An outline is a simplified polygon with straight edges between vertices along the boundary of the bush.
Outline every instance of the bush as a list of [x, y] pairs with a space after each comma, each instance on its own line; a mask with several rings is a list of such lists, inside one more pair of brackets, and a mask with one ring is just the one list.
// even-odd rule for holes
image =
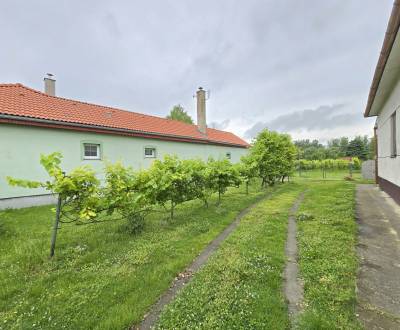
[[145, 216], [141, 213], [131, 213], [133, 214], [128, 214], [126, 217], [127, 222], [126, 226], [127, 230], [130, 234], [136, 234], [142, 231], [143, 228], [145, 223]]

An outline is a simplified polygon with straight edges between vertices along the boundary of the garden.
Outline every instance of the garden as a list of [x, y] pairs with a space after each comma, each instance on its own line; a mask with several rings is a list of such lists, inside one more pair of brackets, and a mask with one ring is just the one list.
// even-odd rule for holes
[[[157, 327], [164, 329], [179, 328], [287, 328], [289, 323], [286, 304], [282, 295], [282, 272], [285, 262], [284, 248], [289, 210], [299, 192], [307, 191], [302, 212], [312, 212], [314, 220], [300, 225], [301, 270], [306, 282], [304, 320], [311, 320], [317, 325], [338, 325], [324, 316], [328, 311], [339, 317], [340, 325], [358, 327], [350, 311], [354, 303], [355, 256], [353, 250], [355, 230], [353, 213], [354, 187], [352, 180], [344, 180], [350, 164], [332, 165], [331, 169], [338, 175], [329, 182], [323, 178], [309, 180], [306, 176], [319, 171], [318, 167], [307, 168], [295, 160], [296, 150], [289, 136], [264, 130], [254, 142], [248, 155], [237, 165], [225, 159], [203, 161], [199, 159], [186, 160], [171, 156], [155, 161], [149, 169], [137, 171], [120, 163], [106, 163], [102, 180], [90, 167], [82, 166], [68, 173], [63, 173], [61, 153], [42, 155], [41, 163], [50, 176], [47, 182], [37, 182], [16, 178], [8, 178], [9, 184], [32, 188], [43, 187], [58, 196], [58, 207], [46, 206], [0, 212], [0, 329], [121, 329], [137, 325], [162, 293], [167, 290], [173, 280], [245, 208], [259, 202], [195, 278], [163, 312]], [[348, 235], [338, 240], [329, 240], [323, 254], [318, 254], [320, 243], [318, 232], [326, 228], [327, 236], [345, 231]], [[338, 249], [347, 257], [325, 269], [318, 261], [326, 257], [333, 258]], [[314, 205], [329, 195], [330, 212], [325, 214]], [[334, 304], [320, 297], [333, 287], [336, 291], [331, 293]]]

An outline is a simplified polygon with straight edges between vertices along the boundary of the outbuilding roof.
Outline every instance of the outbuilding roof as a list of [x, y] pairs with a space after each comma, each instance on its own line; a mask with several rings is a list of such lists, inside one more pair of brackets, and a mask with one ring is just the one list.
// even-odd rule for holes
[[116, 134], [198, 143], [226, 145], [245, 148], [249, 146], [247, 142], [232, 133], [211, 128], [207, 128], [207, 134], [201, 134], [196, 125], [188, 124], [178, 121], [119, 109], [48, 95], [20, 84], [0, 84], [0, 122], [57, 128], [89, 131]]

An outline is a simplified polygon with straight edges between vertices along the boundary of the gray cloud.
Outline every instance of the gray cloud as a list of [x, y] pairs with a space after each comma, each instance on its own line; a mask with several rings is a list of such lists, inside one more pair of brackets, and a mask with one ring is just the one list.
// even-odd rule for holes
[[243, 2], [228, 0], [217, 1], [205, 0], [201, 2], [178, 0], [174, 1], [155, 0], [145, 1], [121, 0], [117, 3], [104, 0], [34, 0], [2, 0], [0, 4], [0, 38], [4, 46], [0, 54], [1, 82], [20, 82], [41, 91], [43, 75], [47, 72], [56, 74], [58, 95], [160, 116], [165, 116], [173, 104], [181, 104], [195, 118], [195, 102], [192, 96], [199, 85], [211, 90], [211, 97], [207, 105], [208, 122], [222, 122], [231, 119], [227, 128], [241, 134], [256, 121], [268, 122], [276, 113], [287, 114], [291, 109], [314, 108], [321, 104], [352, 103], [362, 122], [362, 112], [392, 6], [392, 0], [328, 0], [268, 1], [250, 0]]
[[207, 125], [211, 128], [222, 130], [225, 130], [229, 125], [231, 120], [227, 119], [221, 122], [212, 122]]
[[351, 126], [359, 122], [360, 118], [359, 113], [349, 112], [343, 112], [344, 105], [335, 105], [331, 106], [326, 105], [318, 107], [317, 109], [307, 109], [282, 115], [268, 122], [258, 122], [255, 124], [245, 132], [245, 137], [252, 138], [258, 134], [262, 129], [266, 128], [283, 132], [306, 131], [317, 131], [342, 127]]

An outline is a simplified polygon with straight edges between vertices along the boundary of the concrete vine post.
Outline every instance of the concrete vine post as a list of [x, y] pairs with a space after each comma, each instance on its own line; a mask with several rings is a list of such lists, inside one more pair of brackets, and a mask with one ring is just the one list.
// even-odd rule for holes
[[54, 224], [51, 237], [50, 257], [52, 258], [54, 256], [56, 240], [59, 223], [60, 219], [61, 209], [61, 202], [62, 202], [60, 194], [58, 196], [57, 202], [56, 215]]

